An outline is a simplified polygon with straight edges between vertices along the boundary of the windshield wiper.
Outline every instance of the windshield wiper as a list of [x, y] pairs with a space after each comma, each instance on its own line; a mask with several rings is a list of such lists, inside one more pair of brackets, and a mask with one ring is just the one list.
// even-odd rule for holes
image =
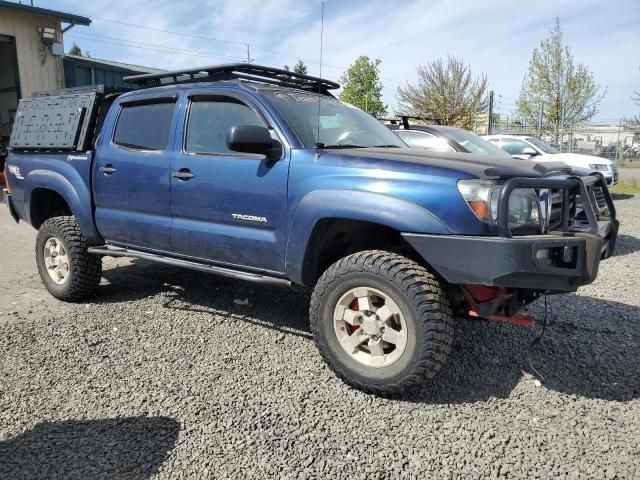
[[381, 145], [375, 145], [371, 147], [373, 148], [401, 148], [401, 146], [393, 144], [383, 144]]
[[316, 144], [316, 148], [329, 149], [339, 149], [360, 148], [366, 148], [365, 146], [352, 144], [336, 144], [332, 145]]

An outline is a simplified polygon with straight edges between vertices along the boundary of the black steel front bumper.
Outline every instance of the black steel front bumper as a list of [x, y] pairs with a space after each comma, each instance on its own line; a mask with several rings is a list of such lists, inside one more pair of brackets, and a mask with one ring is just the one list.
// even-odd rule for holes
[[[575, 291], [578, 287], [592, 282], [597, 276], [600, 260], [611, 255], [615, 246], [619, 223], [615, 217], [615, 208], [601, 175], [563, 179], [541, 179], [515, 178], [506, 182], [501, 193], [498, 208], [498, 229], [500, 236], [452, 236], [403, 233], [404, 237], [421, 256], [450, 284], [479, 284], [493, 286], [562, 291]], [[590, 202], [582, 202], [587, 222], [583, 222], [579, 228], [571, 225], [569, 220], [570, 212], [563, 212], [563, 228], [543, 235], [512, 236], [508, 226], [508, 202], [511, 192], [516, 188], [541, 188], [564, 189], [570, 194], [578, 194], [582, 200], [593, 197], [588, 190], [589, 185], [603, 186], [609, 214], [605, 217], [595, 210]]]

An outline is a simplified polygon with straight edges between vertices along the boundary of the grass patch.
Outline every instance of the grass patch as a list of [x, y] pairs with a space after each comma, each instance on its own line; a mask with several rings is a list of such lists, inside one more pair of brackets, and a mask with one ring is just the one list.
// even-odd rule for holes
[[611, 193], [618, 194], [640, 194], [640, 186], [636, 178], [620, 180], [618, 184], [611, 188]]
[[638, 160], [633, 161], [627, 160], [621, 160], [616, 163], [619, 169], [620, 168], [640, 168], [640, 161]]

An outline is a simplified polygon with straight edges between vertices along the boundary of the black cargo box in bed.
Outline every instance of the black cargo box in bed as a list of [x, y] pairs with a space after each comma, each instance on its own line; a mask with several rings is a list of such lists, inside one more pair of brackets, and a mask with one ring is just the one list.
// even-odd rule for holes
[[14, 150], [48, 150], [85, 151], [93, 149], [94, 145], [109, 107], [116, 97], [129, 89], [100, 85], [89, 87], [64, 89], [53, 92], [34, 93], [27, 98], [20, 100], [13, 127], [9, 147]]

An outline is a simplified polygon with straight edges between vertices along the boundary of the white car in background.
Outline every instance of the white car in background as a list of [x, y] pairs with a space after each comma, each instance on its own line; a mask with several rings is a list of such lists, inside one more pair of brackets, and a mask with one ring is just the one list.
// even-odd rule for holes
[[562, 162], [570, 166], [587, 169], [600, 173], [604, 176], [608, 186], [612, 186], [616, 184], [618, 180], [618, 174], [617, 167], [614, 162], [604, 158], [595, 156], [564, 152], [560, 152], [553, 147], [535, 137], [527, 136], [501, 135], [485, 135], [484, 138], [507, 152], [517, 159], [532, 160], [538, 162]]

